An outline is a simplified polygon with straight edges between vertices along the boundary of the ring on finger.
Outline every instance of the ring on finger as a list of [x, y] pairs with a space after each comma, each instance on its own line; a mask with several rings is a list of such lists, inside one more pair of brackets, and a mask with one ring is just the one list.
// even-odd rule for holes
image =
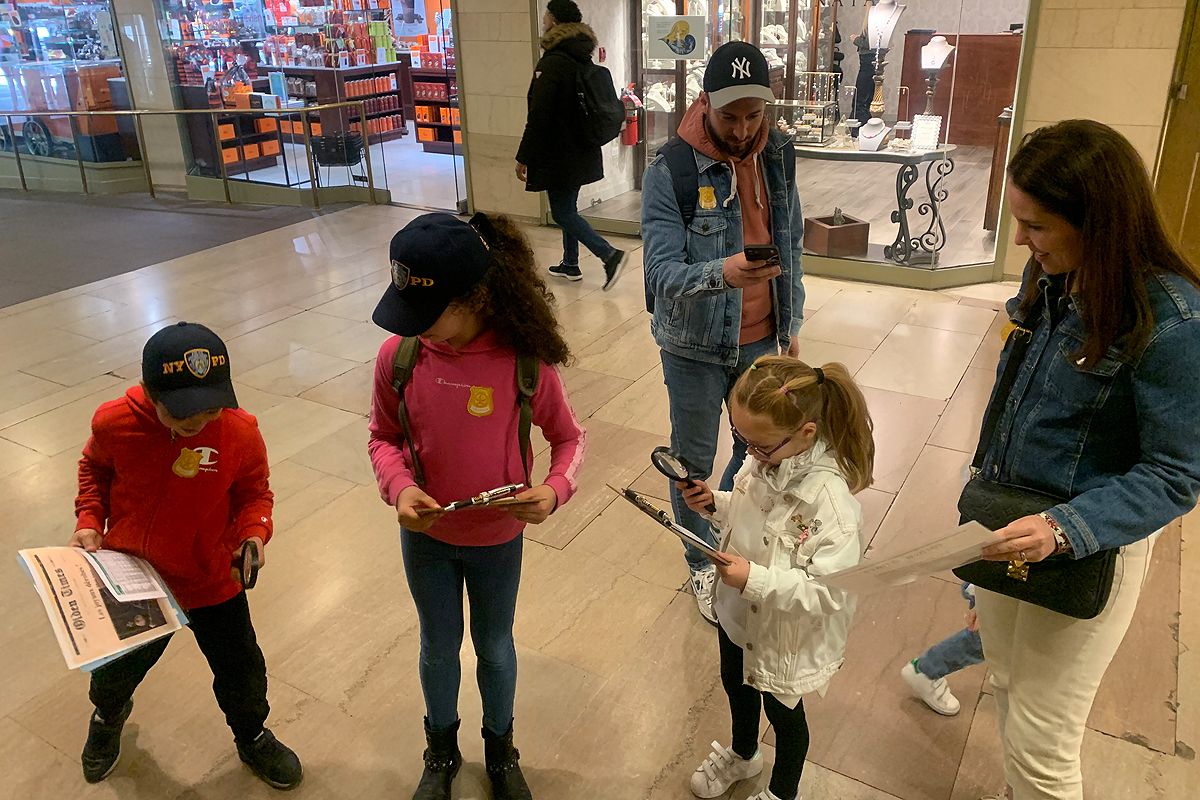
[[1021, 550], [1019, 550], [1017, 556], [1018, 554], [1018, 558], [1020, 561], [1024, 561], [1028, 560], [1026, 558], [1025, 551]]

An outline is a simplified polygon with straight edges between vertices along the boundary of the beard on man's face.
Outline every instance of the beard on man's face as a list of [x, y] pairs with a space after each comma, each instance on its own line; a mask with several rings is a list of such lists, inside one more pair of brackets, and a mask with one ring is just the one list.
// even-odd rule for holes
[[731, 136], [721, 136], [706, 115], [703, 120], [709, 137], [717, 147], [729, 155], [739, 159], [745, 157], [749, 152], [753, 145], [758, 133], [757, 129], [753, 135], [744, 140], [739, 141]]

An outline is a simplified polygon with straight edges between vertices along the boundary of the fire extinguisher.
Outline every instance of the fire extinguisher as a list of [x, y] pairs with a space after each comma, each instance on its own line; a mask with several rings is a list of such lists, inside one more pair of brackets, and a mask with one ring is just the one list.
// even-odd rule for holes
[[639, 123], [642, 111], [642, 101], [633, 91], [633, 85], [631, 84], [622, 90], [621, 99], [625, 109], [625, 124], [621, 132], [621, 140], [622, 144], [631, 146], [640, 143], [640, 127]]

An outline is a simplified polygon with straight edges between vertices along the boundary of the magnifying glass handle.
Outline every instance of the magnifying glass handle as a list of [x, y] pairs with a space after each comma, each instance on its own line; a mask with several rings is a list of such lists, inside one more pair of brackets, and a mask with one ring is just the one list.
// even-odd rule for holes
[[[715, 503], [711, 503], [705, 506], [705, 510], [710, 514], [716, 513], [717, 509]], [[698, 482], [693, 479], [689, 479], [688, 484], [689, 488], [693, 488], [697, 486]]]

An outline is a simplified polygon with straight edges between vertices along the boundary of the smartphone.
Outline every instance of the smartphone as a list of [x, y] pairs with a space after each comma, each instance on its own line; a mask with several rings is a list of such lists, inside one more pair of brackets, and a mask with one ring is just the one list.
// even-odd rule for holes
[[748, 261], [764, 261], [770, 263], [778, 263], [780, 258], [778, 247], [773, 244], [761, 244], [759, 245], [746, 245], [744, 249], [744, 255]]

